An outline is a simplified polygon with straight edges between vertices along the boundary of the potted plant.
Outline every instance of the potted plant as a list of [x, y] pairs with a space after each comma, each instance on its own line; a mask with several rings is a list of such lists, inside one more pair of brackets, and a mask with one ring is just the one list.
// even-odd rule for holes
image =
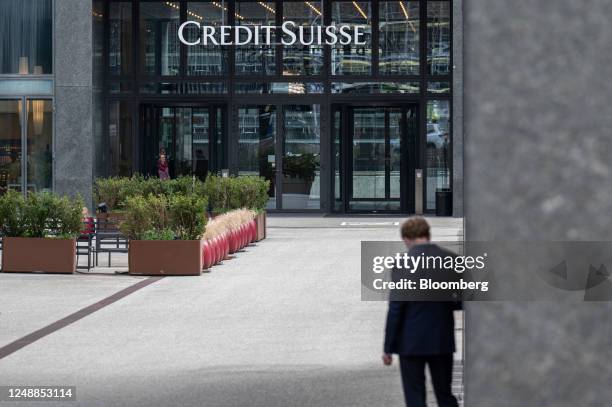
[[128, 198], [136, 196], [161, 195], [168, 197], [177, 194], [181, 194], [185, 195], [190, 194], [204, 195], [203, 182], [188, 176], [183, 176], [170, 180], [162, 180], [156, 177], [146, 177], [136, 174], [131, 177], [120, 177], [98, 178], [95, 183], [94, 190], [94, 195], [98, 205], [104, 205], [107, 212], [98, 214], [98, 219], [107, 220], [109, 228], [115, 227], [125, 219], [125, 205]]
[[305, 154], [295, 155], [288, 155], [283, 158], [283, 193], [305, 195], [309, 196], [312, 185], [315, 178], [315, 174], [317, 166], [317, 158], [314, 154], [306, 153]]
[[125, 219], [119, 228], [130, 238], [129, 245], [129, 273], [136, 275], [200, 275], [202, 268], [202, 243], [200, 239], [206, 223], [206, 200], [194, 194], [187, 195], [178, 194], [167, 197], [162, 195], [135, 196], [128, 198], [125, 205]]
[[211, 175], [205, 180], [204, 189], [205, 193], [209, 200], [209, 204], [212, 209], [213, 214], [216, 215], [232, 210], [243, 209], [250, 209], [256, 212], [255, 223], [257, 226], [257, 241], [264, 239], [266, 235], [266, 214], [265, 209], [269, 199], [268, 192], [270, 188], [270, 182], [263, 177], [249, 176], [227, 177], [224, 178]]
[[82, 228], [81, 212], [84, 205], [81, 199], [72, 199], [47, 192], [36, 193], [31, 191], [26, 198], [17, 191], [7, 191], [6, 195], [0, 196], [0, 218], [3, 238], [2, 267], [2, 272], [36, 272], [59, 273], [73, 273], [76, 268], [76, 239]]

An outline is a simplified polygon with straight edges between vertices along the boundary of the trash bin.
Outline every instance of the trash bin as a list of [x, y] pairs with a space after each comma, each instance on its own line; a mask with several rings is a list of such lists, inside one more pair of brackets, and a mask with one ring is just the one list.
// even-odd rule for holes
[[436, 216], [452, 216], [452, 191], [447, 188], [442, 189], [436, 189]]

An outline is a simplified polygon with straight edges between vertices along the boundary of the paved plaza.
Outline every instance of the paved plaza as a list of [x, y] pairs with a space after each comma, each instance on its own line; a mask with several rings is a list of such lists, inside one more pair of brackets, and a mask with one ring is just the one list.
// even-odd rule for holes
[[[35, 332], [148, 278], [114, 274], [127, 269], [127, 255], [113, 255], [112, 266], [93, 269], [90, 274], [58, 275], [0, 274], [0, 385], [74, 385], [77, 389], [77, 406], [283, 406], [403, 406], [398, 365], [386, 369], [380, 361], [386, 306], [385, 302], [361, 302], [360, 297], [360, 240], [398, 240], [398, 219], [389, 217], [337, 217], [276, 215], [268, 218], [268, 239], [253, 245], [199, 277], [168, 277], [157, 280], [108, 304], [104, 303], [83, 318], [44, 334], [41, 338], [2, 357], [2, 349]], [[458, 241], [463, 238], [462, 219], [430, 218], [434, 240]], [[460, 372], [456, 372], [454, 391], [462, 392]], [[461, 314], [457, 313], [457, 338], [462, 338]], [[455, 356], [459, 367], [462, 356], [459, 351]], [[102, 256], [99, 263], [106, 265], [106, 257]]]

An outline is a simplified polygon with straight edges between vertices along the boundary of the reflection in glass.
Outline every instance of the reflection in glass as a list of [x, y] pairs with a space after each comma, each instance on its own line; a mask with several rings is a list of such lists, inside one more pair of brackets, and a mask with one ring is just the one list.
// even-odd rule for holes
[[239, 175], [245, 175], [260, 176], [270, 181], [270, 188], [268, 192], [269, 198], [267, 209], [276, 209], [276, 191], [274, 182], [276, 171], [275, 153], [276, 131], [276, 111], [274, 106], [268, 105], [258, 105], [256, 106], [243, 106], [238, 109], [238, 132], [239, 136], [238, 153], [238, 167]]
[[401, 137], [402, 115], [401, 109], [397, 108], [353, 108], [352, 130], [351, 195], [349, 202], [349, 209], [359, 211], [396, 211], [401, 209], [400, 193], [401, 189]]
[[105, 68], [104, 63], [105, 26], [104, 13], [105, 4], [103, 0], [92, 0], [92, 49], [93, 58], [92, 69], [92, 80], [94, 88], [101, 89], [104, 79]]
[[335, 110], [333, 114], [333, 133], [332, 156], [334, 164], [334, 211], [341, 211], [343, 207], [342, 198], [342, 180], [341, 176], [342, 166], [341, 156], [342, 152], [341, 150], [342, 126], [342, 112], [339, 110]]
[[178, 75], [179, 71], [180, 55], [180, 43], [177, 34], [179, 25], [180, 11], [179, 2], [140, 2], [140, 60], [141, 68], [145, 74], [168, 75]]
[[[216, 170], [228, 168], [227, 163], [227, 151], [226, 153], [227, 142], [225, 138], [224, 125], [224, 109], [221, 107], [216, 107], [214, 110], [216, 117], [215, 127], [212, 129], [213, 135], [216, 139], [215, 156], [211, 157], [212, 169], [216, 169]], [[214, 139], [211, 139], [211, 143], [215, 143]]]
[[[235, 62], [236, 66], [236, 74], [263, 74], [270, 75], [275, 73], [275, 49], [274, 45], [255, 45], [251, 43], [248, 45], [236, 46]], [[248, 26], [275, 26], [275, 2], [256, 2], [236, 1], [236, 14], [242, 18], [236, 17], [236, 24]], [[266, 35], [264, 31], [260, 29], [260, 44], [264, 44]], [[245, 37], [241, 37], [242, 42]]]
[[108, 85], [108, 92], [112, 94], [120, 94], [131, 93], [132, 91], [132, 82], [126, 82], [109, 82]]
[[139, 92], [143, 94], [180, 95], [218, 94], [227, 93], [227, 84], [224, 82], [180, 82], [176, 83], [160, 82], [145, 82], [140, 85]]
[[[220, 45], [208, 44], [206, 45], [196, 45], [187, 47], [187, 74], [192, 76], [221, 75], [225, 73], [227, 68], [227, 50]], [[226, 1], [214, 1], [212, 2], [187, 2], [187, 9], [188, 19], [199, 22], [203, 25], [217, 26], [226, 24], [227, 20], [226, 5]], [[201, 37], [201, 32], [194, 25], [189, 25], [185, 31], [185, 37], [189, 42], [193, 42]], [[215, 40], [220, 41], [219, 34]], [[175, 30], [174, 37], [177, 37]]]
[[113, 101], [109, 103], [108, 115], [109, 113], [108, 132], [110, 152], [110, 174], [114, 176], [131, 176], [133, 169], [133, 136], [132, 129], [134, 119], [131, 112], [130, 105], [124, 101]]
[[389, 198], [397, 200], [400, 200], [401, 164], [401, 118], [402, 114], [399, 109], [388, 109], [388, 125], [389, 127], [387, 131], [388, 136], [389, 174]]
[[370, 2], [358, 1], [338, 1], [332, 3], [332, 25], [336, 25], [365, 26], [363, 39], [367, 45], [358, 45], [351, 44], [345, 45], [337, 44], [332, 49], [332, 75], [370, 74], [371, 70], [371, 56], [372, 52], [371, 39], [371, 6]]
[[[169, 166], [169, 174], [171, 178], [182, 176], [194, 176], [204, 181], [209, 171], [221, 168], [225, 165], [224, 142], [222, 131], [223, 112], [221, 107], [168, 107], [147, 105], [142, 108], [143, 126], [143, 141], [140, 145], [141, 161], [141, 173], [151, 176], [158, 177], [157, 164], [162, 149], [164, 150]], [[216, 142], [216, 149], [211, 145]]]
[[320, 105], [291, 105], [284, 107], [284, 122], [285, 130], [283, 148], [282, 209], [320, 209]]
[[331, 85], [331, 93], [357, 94], [383, 94], [398, 93], [402, 94], [409, 93], [419, 93], [420, 85], [419, 81], [410, 81], [406, 82], [364, 82], [360, 83], [356, 82], [352, 83], [344, 82], [333, 82]]
[[52, 0], [1, 0], [0, 5], [0, 38], [2, 42], [0, 49], [0, 74], [52, 74]]
[[427, 1], [427, 13], [428, 17], [427, 26], [427, 58], [428, 74], [435, 75], [445, 75], [450, 73], [450, 55], [451, 49], [450, 40], [451, 36], [450, 17], [450, 1]]
[[451, 151], [450, 122], [450, 102], [447, 100], [434, 100], [427, 103], [427, 142], [426, 147], [427, 175], [426, 179], [427, 185], [427, 190], [426, 209], [435, 209], [435, 191], [450, 188], [450, 155]]
[[52, 116], [52, 100], [27, 100], [27, 107], [27, 191], [36, 191], [51, 190], [52, 186], [52, 133], [53, 129]]
[[433, 93], [440, 94], [450, 93], [450, 82], [428, 82], [427, 88], [427, 92], [429, 93]]
[[320, 1], [311, 1], [309, 2], [284, 2], [283, 7], [283, 15], [284, 21], [293, 21], [299, 26], [304, 26], [303, 38], [300, 38], [297, 26], [294, 32], [298, 39], [294, 45], [288, 46], [284, 46], [283, 63], [283, 75], [315, 75], [320, 74], [323, 66], [323, 46], [315, 45], [316, 39], [313, 26], [323, 25], [322, 9], [322, 5]]
[[379, 69], [381, 74], [415, 75], [419, 73], [419, 1], [382, 1], [379, 6], [380, 20], [379, 24], [380, 36], [380, 46]]
[[3, 129], [0, 133], [0, 193], [4, 193], [9, 189], [21, 190], [21, 114], [23, 109], [21, 100], [0, 100], [0, 129]]
[[287, 94], [291, 95], [314, 94], [319, 94], [323, 93], [324, 87], [322, 83], [284, 82], [274, 82], [270, 83], [258, 82], [251, 82], [247, 83], [235, 83], [235, 92], [242, 94]]
[[[208, 171], [210, 157], [209, 150], [209, 144], [210, 114], [208, 108], [175, 108], [176, 131], [174, 143], [167, 151], [172, 151], [174, 157], [171, 157], [170, 163], [172, 167], [172, 173], [174, 177], [186, 175], [197, 175], [204, 179]], [[172, 139], [168, 142], [172, 145]]]
[[124, 75], [129, 74], [131, 70], [132, 36], [132, 6], [131, 2], [111, 2], [109, 8], [109, 51], [108, 55], [109, 71], [110, 75]]
[[357, 108], [353, 110], [352, 155], [352, 199], [385, 199], [385, 108]]

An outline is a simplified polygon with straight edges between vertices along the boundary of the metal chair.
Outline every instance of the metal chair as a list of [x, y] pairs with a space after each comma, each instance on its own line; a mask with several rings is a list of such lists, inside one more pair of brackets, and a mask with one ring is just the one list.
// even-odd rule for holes
[[95, 258], [94, 266], [98, 266], [99, 262], [99, 253], [108, 253], [108, 267], [111, 267], [111, 259], [112, 253], [128, 253], [128, 249], [129, 243], [128, 238], [119, 231], [115, 222], [106, 218], [97, 218], [95, 225], [95, 244], [94, 248]]
[[[81, 234], [76, 240], [77, 269], [85, 269], [89, 272], [92, 267], [93, 245], [93, 234]], [[87, 265], [85, 266], [79, 265], [79, 260], [81, 256], [87, 256]]]

